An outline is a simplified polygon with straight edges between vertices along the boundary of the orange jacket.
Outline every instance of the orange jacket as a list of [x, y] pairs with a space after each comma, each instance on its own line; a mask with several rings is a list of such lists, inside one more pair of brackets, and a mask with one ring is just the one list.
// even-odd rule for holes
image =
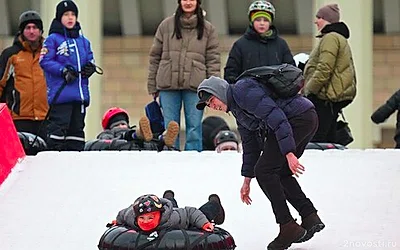
[[[5, 49], [0, 56], [0, 102], [6, 102], [14, 120], [20, 120], [24, 119], [31, 120], [44, 120], [45, 117], [48, 110], [47, 93], [47, 88], [44, 74], [39, 64], [40, 50], [41, 52], [42, 45], [35, 51], [32, 50], [28, 42], [22, 40], [21, 36], [17, 36], [12, 46]], [[42, 44], [44, 39], [41, 38], [40, 44]]]

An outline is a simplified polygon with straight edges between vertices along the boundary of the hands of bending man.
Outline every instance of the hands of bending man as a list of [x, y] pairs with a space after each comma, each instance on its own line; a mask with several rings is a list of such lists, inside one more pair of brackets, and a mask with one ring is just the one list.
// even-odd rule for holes
[[240, 191], [241, 198], [242, 202], [248, 204], [246, 205], [251, 205], [252, 200], [249, 195], [250, 193], [250, 186], [251, 178], [245, 176], [243, 184]]

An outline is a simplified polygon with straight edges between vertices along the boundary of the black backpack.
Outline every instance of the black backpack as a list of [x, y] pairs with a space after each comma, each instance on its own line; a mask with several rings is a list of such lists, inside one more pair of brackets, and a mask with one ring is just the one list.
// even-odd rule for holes
[[249, 69], [243, 72], [236, 80], [237, 81], [240, 79], [247, 77], [251, 77], [264, 84], [272, 90], [276, 94], [278, 98], [287, 98], [295, 96], [303, 88], [304, 84], [304, 79], [303, 75], [302, 70], [297, 67], [290, 64], [283, 64], [281, 65], [263, 66]]

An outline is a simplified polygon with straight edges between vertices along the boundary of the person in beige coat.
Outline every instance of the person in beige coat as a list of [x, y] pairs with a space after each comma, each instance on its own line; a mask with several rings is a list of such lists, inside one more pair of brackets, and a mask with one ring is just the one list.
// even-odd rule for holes
[[320, 33], [317, 37], [321, 40], [311, 53], [304, 70], [304, 74], [306, 82], [304, 93], [313, 103], [316, 109], [319, 120], [319, 127], [312, 141], [315, 142], [324, 142], [337, 143], [336, 139], [337, 121], [339, 112], [354, 100], [356, 93], [356, 74], [351, 49], [347, 39], [350, 37], [350, 31], [345, 23], [339, 22], [340, 16], [339, 8], [337, 4], [330, 4], [322, 7], [317, 11], [315, 23]]
[[[155, 99], [159, 96], [165, 124], [167, 124], [171, 121], [176, 121], [179, 125], [182, 105], [183, 102], [186, 127], [186, 137], [185, 150], [193, 150], [202, 151], [202, 128], [201, 123], [204, 112], [196, 109], [196, 104], [199, 100], [196, 93], [198, 85], [205, 79], [211, 76], [220, 76], [220, 57], [218, 36], [214, 26], [209, 22], [205, 20], [203, 9], [201, 7], [201, 0], [178, 0], [178, 6], [174, 15], [163, 20], [157, 29], [152, 47], [150, 53], [150, 63], [147, 87], [149, 92]], [[174, 147], [180, 148], [178, 138]]]

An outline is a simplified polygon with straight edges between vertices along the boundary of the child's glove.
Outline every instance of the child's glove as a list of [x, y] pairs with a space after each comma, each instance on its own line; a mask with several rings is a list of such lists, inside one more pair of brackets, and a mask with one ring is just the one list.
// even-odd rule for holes
[[96, 67], [94, 63], [89, 62], [83, 66], [81, 72], [83, 78], [88, 78], [93, 75], [96, 71]]
[[66, 82], [68, 83], [72, 82], [78, 77], [78, 73], [74, 68], [73, 66], [69, 65], [67, 65], [62, 71], [62, 75]]
[[212, 232], [214, 228], [214, 225], [212, 223], [208, 222], [206, 223], [202, 226], [203, 231], [204, 230], [207, 231]]
[[132, 129], [127, 131], [123, 134], [123, 139], [128, 140], [126, 141], [130, 141], [134, 140], [134, 137], [136, 130]]
[[114, 226], [118, 225], [117, 220], [113, 220], [111, 223], [107, 223], [106, 226], [107, 227], [109, 228]]

